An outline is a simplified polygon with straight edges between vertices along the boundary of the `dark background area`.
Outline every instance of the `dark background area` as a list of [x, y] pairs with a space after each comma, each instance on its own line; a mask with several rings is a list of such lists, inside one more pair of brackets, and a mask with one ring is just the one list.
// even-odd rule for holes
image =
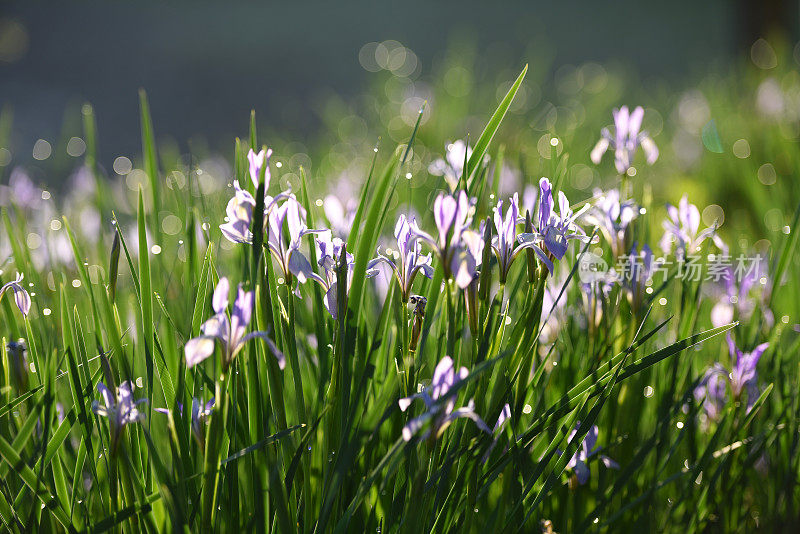
[[547, 43], [555, 64], [616, 61], [633, 69], [641, 76], [680, 81], [703, 69], [739, 58], [756, 36], [777, 25], [794, 32], [798, 10], [795, 2], [731, 2], [724, 0], [655, 2], [625, 0], [618, 2], [436, 2], [412, 0], [389, 4], [374, 2], [298, 2], [275, 5], [249, 3], [157, 2], [7, 2], [0, 4], [0, 31], [6, 30], [5, 46], [13, 51], [0, 58], [0, 105], [10, 105], [14, 111], [14, 136], [11, 142], [16, 162], [25, 163], [37, 138], [55, 140], [61, 136], [66, 111], [88, 101], [94, 105], [99, 129], [100, 159], [107, 163], [117, 155], [138, 153], [140, 145], [137, 88], [147, 88], [158, 134], [183, 142], [192, 137], [204, 138], [212, 148], [228, 147], [233, 136], [246, 132], [249, 109], [256, 108], [260, 122], [298, 137], [312, 132], [316, 125], [312, 105], [321, 94], [335, 92], [346, 97], [363, 91], [371, 75], [359, 65], [358, 51], [366, 42], [395, 39], [418, 54], [423, 78], [456, 35], [474, 40], [478, 48], [503, 42], [520, 63], [537, 60], [528, 56], [531, 42]]

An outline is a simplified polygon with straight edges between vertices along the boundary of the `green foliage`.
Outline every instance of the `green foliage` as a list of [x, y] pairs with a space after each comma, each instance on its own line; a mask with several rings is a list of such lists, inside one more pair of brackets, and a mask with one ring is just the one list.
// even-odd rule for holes
[[[3, 338], [0, 385], [0, 520], [7, 531], [176, 532], [439, 532], [532, 531], [549, 519], [558, 531], [714, 531], [786, 528], [798, 519], [799, 426], [798, 336], [788, 325], [800, 315], [797, 244], [800, 188], [785, 181], [766, 193], [750, 160], [731, 154], [733, 132], [747, 129], [753, 153], [784, 154], [781, 168], [800, 173], [796, 147], [767, 123], [723, 113], [735, 97], [724, 92], [710, 102], [712, 117], [696, 134], [708, 152], [688, 171], [667, 151], [665, 135], [655, 137], [663, 156], [651, 170], [642, 164], [630, 183], [641, 209], [626, 244], [658, 242], [665, 196], [664, 175], [728, 211], [727, 200], [744, 214], [720, 232], [739, 250], [738, 237], [769, 247], [771, 266], [765, 297], [749, 315], [737, 310], [731, 325], [712, 327], [713, 283], [681, 280], [675, 272], [637, 296], [617, 286], [606, 294], [587, 294], [576, 271], [586, 253], [617, 260], [605, 239], [572, 248], [550, 274], [532, 251], [523, 251], [501, 284], [490, 248], [493, 240], [492, 209], [501, 195], [535, 185], [545, 173], [558, 190], [592, 204], [578, 173], [609, 174], [606, 185], [619, 186], [608, 161], [590, 170], [587, 154], [612, 106], [601, 90], [582, 103], [589, 127], [566, 127], [557, 120], [532, 137], [516, 106], [542, 75], [527, 66], [497, 93], [495, 112], [477, 88], [484, 124], [470, 156], [464, 155], [459, 185], [476, 198], [474, 229], [484, 220], [482, 265], [472, 294], [461, 291], [436, 259], [431, 279], [417, 276], [412, 293], [428, 297], [422, 309], [406, 306], [392, 277], [369, 278], [367, 268], [379, 244], [385, 252], [397, 215], [418, 213], [419, 226], [434, 234], [433, 194], [446, 186], [422, 167], [464, 123], [444, 111], [458, 110], [459, 98], [434, 100], [437, 116], [426, 123], [427, 104], [393, 137], [403, 142], [395, 149], [364, 147], [351, 227], [338, 232], [354, 261], [351, 271], [341, 257], [336, 265], [336, 319], [324, 309], [325, 290], [281, 272], [267, 247], [272, 236], [261, 215], [286, 182], [294, 183], [310, 229], [335, 226], [325, 206], [323, 170], [309, 171], [277, 148], [269, 186], [262, 167], [259, 187], [251, 187], [246, 152], [262, 138], [251, 113], [248, 140], [235, 142], [233, 177], [213, 177], [217, 186], [236, 179], [255, 196], [251, 244], [233, 244], [219, 235], [231, 189], [210, 187], [196, 159], [173, 157], [156, 145], [146, 94], [140, 93], [144, 180], [130, 187], [105, 180], [96, 159], [95, 119], [90, 105], [84, 105], [85, 164], [95, 178], [95, 194], [83, 205], [114, 221], [98, 231], [85, 228], [81, 214], [65, 201], [63, 223], [49, 216], [44, 231], [28, 205], [7, 204], [2, 216], [2, 283], [22, 271], [34, 305], [24, 319], [8, 294], [0, 303], [0, 334]], [[250, 330], [264, 331], [271, 341], [256, 336], [228, 363], [221, 363], [222, 347], [200, 364], [187, 368], [184, 349], [212, 313], [212, 294], [222, 276], [254, 292]], [[727, 397], [714, 418], [693, 395], [706, 368], [718, 360], [731, 367], [724, 336], [730, 334], [743, 349], [770, 342], [758, 366], [760, 390]], [[435, 367], [446, 356], [470, 374], [435, 401], [434, 409], [469, 402], [492, 430], [506, 404], [511, 409], [507, 423], [488, 433], [462, 418], [445, 425], [430, 417], [408, 442], [402, 428], [426, 410], [419, 402], [402, 411], [398, 401], [430, 384]], [[130, 380], [142, 417], [123, 426], [102, 415], [101, 381], [113, 391]], [[596, 424], [602, 453], [618, 461], [619, 469], [607, 469], [599, 453], [585, 459], [591, 476], [581, 485], [572, 459]], [[67, 246], [68, 259], [49, 256], [41, 262], [30, 234]], [[25, 338], [27, 381], [14, 378], [11, 340]], [[788, 225], [765, 230], [764, 211], [795, 212]], [[317, 274], [319, 257], [311, 234], [299, 243]], [[192, 398], [201, 405], [216, 398], [210, 413], [198, 420]], [[10, 111], [0, 117], [0, 143], [8, 136]], [[722, 175], [735, 182], [740, 194], [723, 194]], [[289, 363], [281, 370], [274, 353], [280, 351]], [[522, 213], [527, 232], [536, 216]], [[511, 164], [522, 176], [506, 173]]]

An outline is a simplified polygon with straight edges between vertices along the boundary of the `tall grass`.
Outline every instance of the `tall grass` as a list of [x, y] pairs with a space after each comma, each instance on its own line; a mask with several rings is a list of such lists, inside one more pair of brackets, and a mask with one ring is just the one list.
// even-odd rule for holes
[[[545, 239], [505, 264], [493, 215], [503, 190], [504, 166], [542, 151], [535, 146], [497, 146], [493, 141], [527, 74], [527, 67], [515, 78], [460, 163], [453, 188], [432, 176], [421, 189], [417, 135], [426, 135], [422, 111], [398, 148], [382, 143], [372, 154], [346, 229], [336, 228], [322, 201], [325, 177], [273, 161], [254, 167], [247, 154], [262, 149], [253, 113], [248, 140], [235, 140], [232, 176], [209, 178], [201, 163], [158, 152], [146, 96], [141, 92], [142, 152], [140, 171], [109, 182], [97, 163], [93, 110], [83, 106], [87, 151], [80, 172], [80, 192], [66, 203], [11, 188], [2, 217], [2, 283], [19, 272], [33, 303], [27, 316], [19, 313], [11, 289], [0, 302], [2, 357], [0, 424], [0, 518], [8, 531], [432, 532], [531, 531], [546, 523], [561, 531], [789, 529], [798, 519], [798, 337], [789, 324], [797, 318], [797, 214], [784, 230], [769, 235], [769, 268], [751, 310], [737, 308], [729, 324], [713, 327], [709, 317], [716, 300], [712, 281], [681, 278], [677, 264], [638, 291], [619, 283], [586, 287], [580, 263], [590, 254], [614, 264], [635, 246], [656, 245], [662, 233], [660, 206], [679, 198], [653, 198], [649, 171], [640, 155], [630, 181], [638, 216], [623, 233], [620, 251], [587, 219], [578, 219], [588, 239], [573, 242], [560, 261]], [[374, 273], [376, 250], [396, 262], [403, 246], [388, 237], [399, 215], [409, 216], [436, 241], [440, 217], [431, 191], [469, 197], [472, 238], [483, 245], [462, 285], [458, 266], [470, 263], [463, 235], [445, 227], [446, 242], [455, 237], [459, 249], [438, 249], [412, 234], [430, 261], [405, 292], [386, 270]], [[732, 367], [725, 335], [746, 352], [767, 341], [751, 391], [726, 394], [714, 414], [695, 392], [712, 362]], [[571, 138], [551, 130], [547, 158], [536, 156], [555, 193], [568, 189], [575, 208], [601, 200], [569, 187]], [[292, 194], [305, 213], [305, 229], [333, 227], [342, 247], [327, 256], [316, 243], [321, 234], [290, 235], [292, 220], [277, 219], [287, 173], [300, 177]], [[234, 179], [251, 200], [247, 243], [231, 243], [220, 232]], [[209, 338], [214, 315], [261, 333], [237, 346]], [[513, 236], [534, 234], [545, 223], [538, 218], [541, 198], [512, 221]], [[782, 185], [788, 196], [774, 203], [750, 182], [755, 213], [797, 202], [796, 185]], [[320, 285], [302, 268], [284, 269], [276, 257], [283, 246], [305, 256]], [[796, 146], [755, 130], [751, 140], [772, 139], [794, 173], [799, 170]], [[730, 168], [732, 184], [745, 174], [731, 154], [722, 154], [716, 169]], [[757, 224], [745, 243], [734, 241], [726, 254], [748, 253], [761, 234]], [[213, 352], [199, 363], [187, 360], [197, 339]], [[450, 362], [463, 379], [433, 377]], [[651, 172], [662, 172], [673, 162], [664, 155]], [[702, 244], [702, 253], [723, 254], [710, 240]], [[522, 182], [535, 187], [540, 176], [526, 173]], [[90, 213], [100, 214], [100, 228], [91, 225]], [[599, 168], [613, 175], [613, 165], [604, 161]], [[424, 393], [426, 402], [403, 399]]]

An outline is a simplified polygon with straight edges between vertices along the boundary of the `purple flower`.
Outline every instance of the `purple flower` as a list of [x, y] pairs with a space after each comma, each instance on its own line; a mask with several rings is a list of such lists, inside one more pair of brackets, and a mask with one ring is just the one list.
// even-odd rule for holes
[[[590, 474], [590, 470], [587, 464], [588, 460], [600, 451], [600, 447], [595, 448], [599, 432], [598, 426], [594, 425], [589, 430], [580, 446], [568, 463], [566, 468], [572, 470], [578, 481], [578, 483], [582, 485], [589, 481]], [[599, 457], [602, 462], [607, 468], [618, 469], [619, 465], [612, 459], [600, 453]], [[572, 442], [580, 427], [579, 421], [568, 437], [568, 445]]]
[[[766, 281], [767, 274], [766, 270], [767, 266], [760, 256], [756, 256], [758, 261], [753, 262], [749, 269], [740, 269], [738, 265], [729, 265], [721, 274], [718, 286], [720, 291], [717, 295], [717, 301], [711, 311], [711, 321], [714, 328], [733, 322], [735, 313], [741, 320], [749, 318], [762, 301], [765, 293], [757, 290], [767, 285], [760, 283], [762, 278]], [[763, 305], [762, 310], [768, 322], [772, 321], [771, 310]]]
[[220, 225], [220, 229], [225, 237], [229, 240], [236, 243], [252, 243], [252, 234], [250, 230], [252, 222], [253, 211], [257, 202], [248, 191], [241, 189], [238, 180], [234, 180], [235, 195], [229, 201], [226, 208], [226, 213], [227, 223]]
[[615, 132], [613, 136], [607, 128], [603, 128], [601, 132], [601, 138], [591, 152], [591, 159], [595, 164], [599, 163], [604, 153], [610, 148], [614, 149], [615, 157], [615, 164], [617, 171], [621, 174], [626, 173], [631, 166], [634, 155], [639, 146], [643, 149], [648, 164], [652, 164], [657, 160], [659, 153], [655, 144], [645, 131], [640, 131], [644, 113], [644, 109], [640, 106], [629, 113], [627, 106], [623, 106], [613, 111], [615, 127]]
[[371, 260], [368, 265], [368, 270], [372, 271], [381, 262], [387, 264], [392, 270], [400, 289], [403, 303], [407, 303], [409, 298], [414, 280], [417, 274], [421, 272], [424, 276], [430, 279], [434, 273], [431, 264], [431, 254], [423, 255], [421, 249], [421, 243], [418, 235], [414, 233], [412, 229], [416, 224], [414, 218], [409, 222], [404, 214], [400, 214], [394, 230], [394, 235], [397, 241], [397, 250], [399, 257], [397, 262], [381, 254], [379, 247], [377, 251], [377, 257]]
[[720, 250], [727, 250], [726, 246], [716, 234], [716, 225], [699, 231], [699, 227], [701, 219], [698, 207], [688, 202], [688, 195], [684, 195], [681, 199], [678, 207], [668, 204], [667, 209], [668, 219], [663, 222], [664, 234], [661, 240], [661, 248], [666, 253], [671, 252], [673, 243], [676, 243], [678, 253], [681, 257], [685, 257], [698, 251], [701, 244], [710, 236]]
[[505, 283], [509, 271], [513, 262], [521, 251], [531, 247], [538, 257], [546, 264], [550, 262], [549, 258], [533, 239], [517, 239], [517, 225], [524, 222], [519, 215], [518, 195], [516, 193], [510, 199], [509, 206], [504, 216], [503, 213], [503, 201], [500, 200], [494, 210], [494, 223], [496, 234], [492, 240], [493, 251], [498, 261], [500, 282]]
[[343, 239], [347, 238], [351, 230], [358, 206], [358, 200], [350, 197], [346, 202], [342, 202], [339, 197], [333, 194], [329, 194], [324, 198], [323, 209], [330, 228], [333, 234]]
[[696, 402], [702, 402], [702, 406], [708, 418], [713, 420], [717, 420], [727, 401], [727, 377], [728, 373], [724, 366], [720, 363], [716, 363], [706, 371], [697, 387], [695, 387], [693, 394]]
[[445, 271], [446, 279], [454, 273], [451, 267], [455, 255], [462, 243], [462, 235], [469, 225], [472, 218], [471, 210], [472, 203], [463, 190], [457, 197], [443, 194], [439, 194], [434, 203], [434, 218], [438, 233], [437, 239], [420, 229], [415, 221], [411, 221], [411, 230], [413, 234], [430, 244], [433, 248]]
[[639, 207], [631, 200], [621, 202], [619, 190], [615, 189], [603, 192], [597, 188], [594, 193], [595, 200], [591, 209], [586, 213], [584, 220], [589, 224], [597, 226], [610, 246], [614, 257], [618, 257], [625, 252], [625, 243], [626, 231], [629, 225], [639, 214]]
[[[313, 271], [309, 261], [300, 250], [302, 239], [305, 235], [312, 233], [318, 233], [322, 231], [310, 229], [305, 224], [305, 210], [292, 194], [288, 194], [282, 204], [276, 205], [269, 210], [268, 219], [268, 247], [279, 266], [288, 284], [293, 274], [300, 283], [305, 283]], [[299, 289], [295, 292], [299, 297]]]
[[729, 376], [732, 392], [734, 397], [738, 398], [746, 387], [748, 394], [748, 407], [754, 403], [758, 395], [756, 366], [760, 358], [769, 346], [769, 343], [762, 343], [755, 347], [752, 352], [746, 353], [742, 352], [735, 344], [729, 333], [727, 337], [729, 352], [733, 362], [733, 367]]
[[15, 280], [9, 282], [0, 287], [0, 300], [6, 291], [10, 289], [14, 292], [14, 299], [17, 306], [25, 318], [29, 313], [31, 305], [31, 297], [21, 284], [23, 278], [23, 274], [18, 274]]
[[[537, 232], [520, 234], [517, 239], [522, 243], [533, 242], [542, 242], [548, 253], [560, 261], [566, 253], [570, 240], [578, 239], [582, 242], [588, 242], [590, 238], [585, 233], [574, 221], [591, 207], [587, 204], [575, 214], [571, 209], [569, 202], [563, 192], [559, 192], [559, 215], [553, 209], [553, 197], [551, 183], [544, 177], [540, 179], [540, 189], [538, 223]], [[554, 272], [551, 259], [545, 254], [538, 255], [550, 273]]]
[[[241, 188], [238, 180], [234, 180], [235, 195], [229, 201], [226, 208], [226, 222], [219, 227], [223, 234], [230, 242], [252, 244], [252, 236], [251, 229], [253, 218], [253, 213], [256, 203], [255, 198], [247, 191]], [[283, 199], [294, 198], [289, 191], [285, 191], [273, 197], [265, 195], [264, 221], [265, 233], [267, 232], [270, 214], [274, 211], [278, 201]]]
[[269, 165], [269, 160], [272, 154], [272, 149], [260, 150], [257, 155], [252, 149], [250, 149], [247, 156], [249, 167], [249, 174], [256, 190], [259, 185], [259, 177], [262, 170], [264, 170], [265, 190], [269, 187], [271, 176]]
[[98, 383], [97, 387], [104, 402], [104, 407], [95, 399], [92, 404], [92, 409], [95, 414], [108, 418], [110, 423], [112, 438], [112, 450], [115, 450], [118, 437], [123, 429], [128, 424], [137, 422], [144, 419], [146, 415], [138, 410], [138, 405], [148, 401], [144, 399], [134, 400], [133, 395], [134, 384], [130, 381], [124, 381], [117, 389], [116, 398], [102, 382]]
[[[450, 258], [449, 271], [453, 276], [457, 286], [462, 289], [466, 289], [472, 286], [477, 280], [478, 270], [481, 266], [483, 257], [484, 241], [483, 235], [485, 224], [482, 220], [478, 232], [467, 229], [462, 231], [461, 236], [461, 242], [452, 250]], [[477, 290], [476, 284], [472, 289]]]
[[427, 169], [429, 173], [436, 176], [443, 176], [451, 192], [455, 192], [463, 173], [464, 162], [472, 155], [472, 149], [462, 139], [446, 145], [446, 153], [445, 158], [440, 158], [432, 162]]
[[757, 364], [760, 358], [769, 346], [769, 342], [760, 344], [748, 353], [741, 351], [735, 344], [732, 338], [728, 332], [727, 340], [732, 366], [730, 372], [722, 364], [717, 363], [707, 370], [698, 386], [693, 390], [696, 401], [703, 401], [703, 407], [709, 419], [716, 419], [719, 415], [726, 402], [727, 396], [726, 390], [729, 385], [734, 399], [739, 400], [743, 392], [747, 391], [747, 411], [751, 409], [759, 394], [757, 375]]
[[454, 420], [464, 417], [473, 420], [481, 430], [491, 434], [491, 431], [485, 423], [474, 411], [474, 404], [471, 399], [466, 407], [455, 409], [456, 395], [451, 395], [445, 399], [448, 392], [467, 377], [469, 373], [465, 367], [456, 370], [453, 361], [449, 356], [445, 356], [435, 368], [431, 384], [421, 392], [408, 397], [399, 399], [398, 403], [401, 411], [405, 412], [409, 407], [414, 399], [422, 399], [426, 407], [426, 412], [408, 422], [401, 431], [405, 441], [410, 441], [429, 421], [431, 425], [420, 438], [424, 440], [429, 437], [435, 439], [439, 437]]
[[[338, 301], [338, 287], [336, 271], [342, 252], [346, 248], [341, 238], [333, 237], [330, 230], [325, 230], [320, 232], [315, 241], [317, 246], [318, 264], [322, 269], [323, 276], [309, 270], [306, 276], [320, 284], [325, 292], [323, 299], [324, 306], [334, 319], [337, 319]], [[351, 253], [346, 252], [345, 260], [348, 268], [347, 279], [347, 292], [349, 292], [354, 266], [354, 257]]]
[[209, 357], [214, 352], [216, 341], [221, 344], [223, 369], [227, 369], [233, 359], [249, 340], [256, 337], [262, 338], [273, 355], [277, 358], [281, 369], [285, 367], [285, 358], [265, 332], [257, 331], [245, 335], [246, 329], [251, 320], [254, 296], [253, 292], [245, 292], [240, 284], [238, 288], [237, 296], [229, 319], [227, 313], [230, 285], [228, 279], [224, 277], [219, 280], [215, 289], [212, 302], [215, 315], [201, 325], [201, 335], [188, 341], [185, 346], [185, 354], [187, 367], [191, 368]]

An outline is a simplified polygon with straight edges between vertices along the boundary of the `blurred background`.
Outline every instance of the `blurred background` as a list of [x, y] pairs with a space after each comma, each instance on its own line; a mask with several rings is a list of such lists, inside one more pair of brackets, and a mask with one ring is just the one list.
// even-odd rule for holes
[[[159, 140], [172, 139], [185, 151], [190, 140], [198, 146], [229, 153], [234, 135], [246, 135], [249, 110], [257, 109], [261, 127], [281, 134], [282, 139], [308, 143], [326, 124], [325, 113], [333, 95], [347, 103], [368, 92], [387, 70], [419, 83], [449, 74], [451, 86], [459, 85], [465, 74], [444, 68], [460, 56], [470, 78], [467, 84], [495, 85], [495, 78], [519, 69], [526, 61], [538, 73], [526, 107], [534, 109], [548, 98], [531, 93], [547, 93], [561, 67], [595, 63], [646, 82], [667, 82], [678, 88], [711, 71], [719, 71], [745, 57], [756, 38], [773, 34], [792, 40], [797, 31], [798, 5], [790, 1], [683, 1], [656, 3], [625, 0], [611, 4], [581, 1], [549, 2], [433, 2], [412, 0], [400, 3], [358, 2], [298, 2], [278, 4], [190, 2], [2, 2], [0, 9], [0, 103], [13, 109], [13, 135], [7, 143], [16, 164], [32, 163], [34, 144], [41, 138], [52, 146], [64, 144], [79, 130], [79, 106], [87, 100], [95, 107], [100, 137], [97, 154], [109, 170], [116, 156], [137, 154], [140, 149], [137, 89], [143, 86], [148, 92]], [[389, 41], [380, 66], [373, 50], [364, 44]], [[488, 114], [495, 102], [475, 102]], [[451, 90], [458, 97], [471, 88]], [[401, 44], [403, 52], [388, 56]]]

